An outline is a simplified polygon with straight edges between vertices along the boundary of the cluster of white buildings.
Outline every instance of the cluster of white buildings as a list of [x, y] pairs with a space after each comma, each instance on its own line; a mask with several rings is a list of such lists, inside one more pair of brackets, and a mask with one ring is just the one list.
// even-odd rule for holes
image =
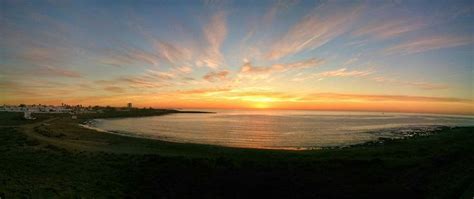
[[111, 108], [120, 111], [129, 111], [133, 108], [131, 103], [127, 103], [127, 106], [122, 108], [113, 108], [108, 106], [104, 108], [105, 107], [94, 106], [96, 107], [87, 106], [87, 107], [80, 105], [73, 105], [61, 104], [61, 106], [35, 104], [31, 105], [19, 104], [21, 105], [0, 105], [0, 112], [24, 112], [24, 119], [36, 119], [32, 115], [32, 113], [67, 113], [71, 114], [73, 119], [77, 119], [77, 114], [88, 113], [100, 113], [104, 111], [104, 109]]
[[80, 105], [72, 106], [64, 104], [60, 106], [46, 105], [27, 105], [21, 104], [23, 105], [4, 105], [0, 106], [0, 112], [23, 112], [24, 114], [24, 118], [27, 119], [36, 119], [30, 115], [33, 113], [69, 113], [73, 115], [73, 119], [75, 116], [75, 114], [82, 113], [92, 113], [96, 112], [90, 107], [84, 107]]
[[21, 112], [40, 113], [68, 113], [72, 112], [72, 109], [67, 107], [61, 106], [41, 105], [24, 105], [16, 106], [6, 105], [2, 105], [4, 106], [0, 106], [0, 111], [11, 112]]

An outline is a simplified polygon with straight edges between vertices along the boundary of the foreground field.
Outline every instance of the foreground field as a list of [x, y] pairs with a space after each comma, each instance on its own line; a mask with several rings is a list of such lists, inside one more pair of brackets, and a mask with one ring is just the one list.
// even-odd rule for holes
[[35, 121], [23, 121], [20, 114], [0, 113], [0, 196], [7, 198], [30, 197], [37, 198], [68, 197], [102, 198], [106, 197], [165, 198], [241, 198], [250, 197], [283, 198], [396, 198], [404, 197], [415, 198], [471, 198], [474, 194], [474, 128], [464, 128], [444, 129], [432, 136], [390, 141], [382, 144], [368, 144], [348, 148], [311, 151], [287, 151], [240, 149], [191, 144], [182, 144], [120, 136], [98, 132], [80, 127], [78, 123], [86, 119], [72, 120], [68, 115], [42, 115]]

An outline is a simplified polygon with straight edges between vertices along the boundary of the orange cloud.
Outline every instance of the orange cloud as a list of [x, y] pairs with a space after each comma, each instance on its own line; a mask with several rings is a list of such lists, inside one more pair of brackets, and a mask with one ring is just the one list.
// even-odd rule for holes
[[146, 72], [145, 77], [150, 77], [150, 79], [165, 80], [171, 80], [175, 78], [176, 76], [176, 74], [172, 72], [164, 72], [152, 70], [147, 70], [147, 74]]
[[291, 63], [283, 64], [276, 64], [269, 66], [254, 66], [249, 62], [244, 63], [244, 65], [242, 66], [240, 71], [243, 73], [266, 73], [279, 72], [283, 72], [292, 69], [298, 69], [318, 66], [324, 63], [324, 60], [318, 59], [313, 59], [315, 58]]
[[214, 72], [210, 72], [203, 76], [203, 79], [208, 80], [206, 81], [213, 82], [219, 80], [224, 81], [222, 80], [226, 80], [229, 73], [229, 71], [224, 70], [222, 71]]
[[114, 86], [107, 86], [109, 87], [105, 87], [104, 90], [117, 93], [123, 93], [124, 91], [124, 89], [120, 87]]
[[217, 89], [196, 89], [190, 90], [180, 91], [176, 92], [179, 94], [207, 94], [218, 93], [230, 91], [232, 90], [228, 88], [219, 88]]
[[64, 77], [77, 78], [81, 77], [81, 74], [75, 71], [74, 71], [67, 69], [50, 66], [43, 66], [40, 71], [41, 74], [45, 74], [46, 75]]
[[152, 80], [144, 78], [145, 77], [123, 77], [116, 80], [126, 83], [131, 87], [140, 88], [159, 88], [164, 86], [166, 85], [161, 82], [156, 82]]

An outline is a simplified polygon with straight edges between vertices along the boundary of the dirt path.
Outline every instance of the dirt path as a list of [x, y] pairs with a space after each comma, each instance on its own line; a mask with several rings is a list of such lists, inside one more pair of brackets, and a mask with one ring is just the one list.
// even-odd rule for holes
[[60, 119], [59, 117], [54, 117], [56, 118], [51, 118], [40, 122], [29, 124], [19, 125], [21, 131], [30, 138], [35, 139], [39, 141], [44, 145], [52, 145], [66, 149], [70, 151], [88, 151], [95, 152], [99, 151], [106, 152], [113, 152], [104, 147], [99, 147], [97, 142], [89, 142], [85, 140], [72, 140], [65, 138], [50, 137], [42, 135], [34, 129], [42, 125], [47, 125], [56, 121]]

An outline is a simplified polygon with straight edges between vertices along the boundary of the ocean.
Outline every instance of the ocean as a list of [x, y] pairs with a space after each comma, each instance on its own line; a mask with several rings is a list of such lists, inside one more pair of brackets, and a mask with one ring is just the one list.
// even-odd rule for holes
[[459, 126], [474, 126], [474, 117], [470, 116], [441, 115], [427, 114], [395, 113], [364, 112], [314, 111], [270, 110], [205, 110], [217, 112], [204, 114], [188, 113], [183, 113], [149, 117], [110, 119], [97, 119], [90, 123], [92, 127], [113, 133], [183, 143], [194, 143], [249, 148], [294, 149], [315, 149], [325, 147], [337, 147], [358, 144], [383, 138], [402, 138], [412, 136], [416, 134], [428, 134], [444, 126], [452, 127]]

